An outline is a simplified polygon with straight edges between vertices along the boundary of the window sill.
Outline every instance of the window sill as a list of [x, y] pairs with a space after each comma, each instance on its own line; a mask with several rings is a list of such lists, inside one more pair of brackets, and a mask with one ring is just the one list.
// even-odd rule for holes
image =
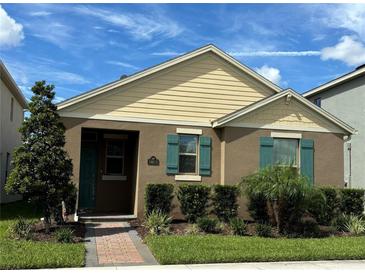
[[107, 175], [103, 175], [102, 178], [103, 181], [125, 181], [127, 180], [127, 176], [123, 176]]
[[201, 176], [197, 175], [175, 175], [175, 181], [193, 181], [200, 182], [201, 180]]

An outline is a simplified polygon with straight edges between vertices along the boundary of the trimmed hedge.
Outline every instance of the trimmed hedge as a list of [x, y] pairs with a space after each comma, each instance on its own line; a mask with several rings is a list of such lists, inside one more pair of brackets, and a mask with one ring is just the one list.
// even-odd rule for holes
[[342, 212], [348, 215], [352, 214], [355, 215], [359, 216], [363, 214], [364, 210], [364, 200], [365, 190], [363, 189], [340, 189], [341, 204], [340, 209]]
[[174, 185], [170, 184], [149, 184], [146, 186], [145, 193], [145, 214], [148, 215], [153, 211], [158, 211], [161, 213], [168, 215], [170, 212], [172, 207], [171, 204], [173, 197]]
[[209, 201], [211, 188], [205, 185], [195, 185], [183, 184], [179, 186], [177, 197], [180, 203], [181, 211], [185, 216], [188, 222], [195, 223], [197, 219], [206, 215], [207, 213], [207, 209], [209, 205]]
[[268, 223], [269, 221], [267, 202], [266, 198], [262, 195], [251, 195], [247, 198], [249, 199], [248, 204], [248, 210], [250, 214], [251, 217], [256, 221], [260, 223]]
[[322, 192], [325, 197], [325, 203], [323, 207], [315, 209], [314, 212], [312, 212], [314, 216], [319, 224], [327, 225], [331, 225], [333, 221], [337, 218], [340, 213], [340, 208], [341, 202], [340, 195], [338, 189], [337, 189], [333, 187], [321, 187], [318, 189]]
[[237, 217], [237, 213], [238, 207], [237, 198], [239, 194], [239, 190], [237, 186], [218, 185], [213, 186], [214, 192], [212, 197], [213, 213], [217, 216], [220, 221], [228, 222], [232, 218]]

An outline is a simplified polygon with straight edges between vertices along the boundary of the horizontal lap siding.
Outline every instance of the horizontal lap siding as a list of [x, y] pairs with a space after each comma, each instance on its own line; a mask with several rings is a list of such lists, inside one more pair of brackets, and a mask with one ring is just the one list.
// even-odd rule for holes
[[159, 73], [131, 86], [122, 87], [89, 101], [80, 106], [71, 107], [68, 111], [83, 113], [90, 115], [103, 115], [172, 120], [200, 122], [208, 122], [262, 99], [272, 94], [273, 92], [249, 76], [242, 73], [218, 57], [209, 53], [178, 65], [164, 72]]

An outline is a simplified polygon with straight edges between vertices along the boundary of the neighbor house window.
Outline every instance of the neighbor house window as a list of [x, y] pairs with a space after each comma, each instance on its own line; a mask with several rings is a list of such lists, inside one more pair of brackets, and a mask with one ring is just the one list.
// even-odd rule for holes
[[198, 144], [198, 136], [194, 135], [179, 135], [179, 173], [184, 174], [197, 174], [197, 166], [198, 152], [197, 154], [198, 148], [197, 150]]
[[10, 111], [10, 121], [13, 121], [13, 117], [14, 107], [14, 100], [15, 99], [11, 98]]
[[299, 157], [298, 158], [299, 150], [299, 140], [297, 139], [281, 138], [274, 138], [273, 151], [273, 163], [276, 165], [280, 165], [298, 167], [298, 163]]
[[321, 107], [321, 97], [318, 98], [317, 97], [314, 101], [314, 104], [318, 106], [319, 107]]
[[123, 176], [124, 174], [124, 164], [125, 158], [124, 160], [125, 150], [125, 144], [124, 140], [108, 140], [106, 143], [105, 169], [105, 175], [118, 176]]

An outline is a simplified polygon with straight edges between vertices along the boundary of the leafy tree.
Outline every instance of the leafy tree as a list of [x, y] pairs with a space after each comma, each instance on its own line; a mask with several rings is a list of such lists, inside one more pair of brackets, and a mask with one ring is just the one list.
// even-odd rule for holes
[[324, 202], [324, 198], [323, 195], [309, 185], [306, 178], [300, 175], [295, 168], [291, 167], [275, 166], [269, 166], [248, 177], [243, 178], [240, 185], [244, 192], [249, 196], [262, 196], [267, 200], [269, 208], [267, 212], [272, 213], [271, 217], [279, 232], [281, 232], [285, 229], [290, 230], [289, 226], [298, 222], [305, 212], [306, 213], [314, 206], [323, 206]]
[[6, 191], [22, 194], [24, 199], [35, 202], [43, 211], [46, 231], [48, 234], [51, 221], [51, 215], [59, 212], [62, 202], [72, 188], [70, 179], [72, 175], [72, 164], [71, 160], [64, 149], [65, 139], [64, 134], [65, 130], [63, 125], [59, 120], [59, 116], [56, 111], [57, 107], [51, 102], [54, 98], [55, 94], [53, 85], [46, 85], [46, 81], [39, 81], [31, 88], [34, 94], [29, 105], [30, 116], [26, 117], [20, 129], [22, 141], [22, 144], [14, 151], [13, 167], [6, 184]]

